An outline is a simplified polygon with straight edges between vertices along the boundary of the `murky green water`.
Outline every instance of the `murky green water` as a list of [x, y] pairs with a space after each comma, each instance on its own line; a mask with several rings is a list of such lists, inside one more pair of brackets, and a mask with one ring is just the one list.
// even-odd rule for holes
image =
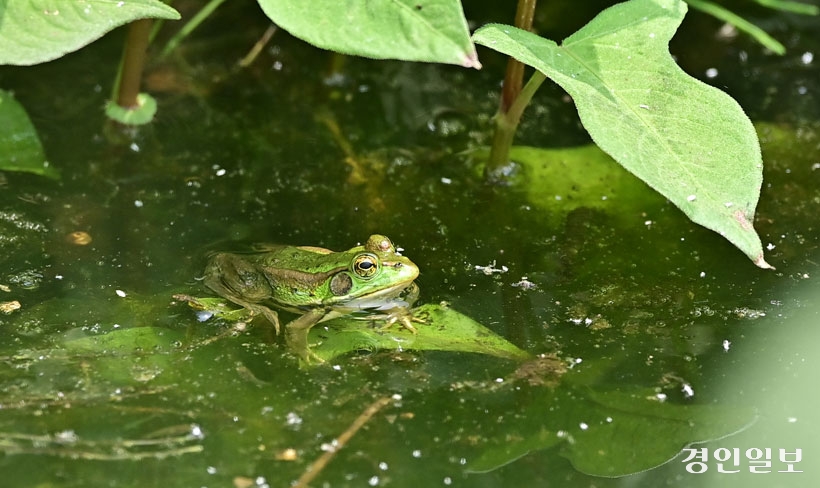
[[[0, 301], [18, 300], [22, 309], [0, 317], [0, 450], [4, 486], [288, 486], [363, 414], [373, 414], [319, 474], [311, 486], [702, 486], [708, 483], [808, 487], [817, 476], [815, 389], [819, 180], [817, 68], [817, 21], [783, 15], [766, 17], [762, 23], [790, 47], [784, 58], [768, 54], [746, 38], [714, 42], [715, 21], [691, 15], [673, 47], [683, 67], [698, 77], [716, 67], [713, 83], [734, 95], [759, 127], [766, 165], [764, 187], [756, 223], [776, 272], [760, 271], [720, 237], [688, 222], [678, 210], [639, 185], [614, 189], [608, 205], [553, 212], [532, 203], [523, 187], [486, 187], [468, 150], [486, 142], [502, 60], [482, 51], [484, 71], [350, 59], [331, 77], [332, 58], [280, 34], [251, 68], [240, 72], [233, 65], [266, 25], [236, 5], [228, 14], [248, 24], [247, 31], [220, 38], [214, 26], [190, 40], [181, 58], [153, 69], [149, 85], [161, 103], [157, 122], [120, 144], [107, 135], [101, 111], [119, 53], [118, 33], [60, 61], [38, 67], [0, 70], [0, 86], [14, 91], [40, 132], [50, 161], [63, 172], [59, 183], [21, 174], [0, 174], [1, 285]], [[207, 296], [200, 282], [206, 252], [240, 241], [268, 241], [348, 249], [374, 232], [388, 234], [421, 268], [422, 303], [447, 303], [542, 360], [525, 363], [466, 353], [394, 351], [346, 355], [325, 366], [302, 370], [264, 326], [215, 340], [230, 327], [216, 320], [198, 322], [195, 312], [172, 298], [175, 293]], [[769, 473], [748, 479], [748, 459], [741, 457], [738, 474], [715, 474], [689, 474], [679, 458], [659, 467], [688, 443], [720, 438], [706, 447], [773, 449], [773, 472], [783, 469], [777, 449], [803, 449], [802, 474]], [[555, 86], [544, 86], [522, 129], [521, 144], [555, 147], [587, 143], [571, 107]], [[334, 123], [352, 150], [347, 154], [329, 130]], [[80, 246], [76, 232], [86, 232], [91, 242]], [[507, 270], [486, 275], [477, 265]]]

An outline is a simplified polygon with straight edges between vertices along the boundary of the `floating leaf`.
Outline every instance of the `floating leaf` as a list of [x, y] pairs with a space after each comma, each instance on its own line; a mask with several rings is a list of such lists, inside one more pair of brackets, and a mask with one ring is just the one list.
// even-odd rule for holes
[[17, 171], [33, 173], [57, 179], [58, 173], [46, 161], [43, 148], [35, 129], [22, 106], [7, 92], [0, 89], [0, 127], [4, 128], [0, 132], [0, 171]]
[[525, 146], [512, 146], [509, 158], [520, 165], [520, 171], [509, 179], [512, 187], [522, 189], [526, 194], [527, 201], [547, 215], [561, 223], [566, 215], [578, 208], [592, 208], [610, 212], [611, 218], [625, 217], [633, 220], [635, 213], [628, 209], [636, 209], [637, 213], [646, 212], [649, 206], [657, 207], [663, 200], [623, 168], [615, 164], [612, 158], [593, 144], [562, 148], [544, 148]]
[[79, 49], [117, 27], [138, 19], [148, 18], [179, 19], [180, 15], [175, 10], [158, 0], [124, 0], [120, 1], [80, 0], [31, 0], [2, 2], [0, 11], [0, 64], [31, 65], [52, 60]]
[[398, 350], [430, 350], [477, 353], [512, 359], [528, 359], [529, 354], [472, 319], [452, 309], [438, 305], [428, 304], [414, 309], [414, 316], [423, 318], [427, 323], [415, 325], [419, 333], [413, 334], [396, 324], [386, 329], [381, 330], [372, 326], [368, 320], [338, 319], [327, 323], [328, 328], [321, 327], [326, 323], [320, 324], [312, 329], [309, 338], [311, 344], [317, 344], [310, 349], [318, 356], [327, 361], [343, 354], [359, 350], [393, 349]]
[[668, 51], [668, 43], [685, 15], [686, 4], [678, 0], [632, 0], [607, 9], [560, 45], [531, 33], [508, 26], [493, 24], [481, 28], [474, 35], [474, 40], [536, 68], [559, 84], [573, 97], [582, 121], [595, 143], [622, 165], [678, 206], [691, 220], [723, 235], [761, 267], [767, 268], [760, 240], [753, 227], [754, 214], [762, 182], [762, 160], [758, 140], [753, 126], [738, 104], [726, 94], [687, 75], [675, 63]]
[[271, 20], [295, 36], [318, 47], [344, 53], [379, 59], [397, 59], [411, 61], [440, 62], [476, 68], [481, 68], [468, 28], [460, 2], [456, 0], [397, 0], [375, 4], [367, 0], [316, 0], [309, 2], [298, 0], [259, 0], [259, 4]]

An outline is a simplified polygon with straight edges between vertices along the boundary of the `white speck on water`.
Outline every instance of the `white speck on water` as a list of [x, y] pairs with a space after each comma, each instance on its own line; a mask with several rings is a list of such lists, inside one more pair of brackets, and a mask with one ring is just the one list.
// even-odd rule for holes
[[648, 227], [652, 225], [653, 223], [654, 222], [650, 220], [646, 220], [644, 223], [644, 225]]
[[440, 180], [442, 184], [449, 185], [452, 183], [452, 179], [445, 177], [442, 177]]
[[728, 352], [730, 348], [731, 344], [732, 343], [728, 340], [723, 340], [722, 343], [723, 348], [725, 352]]
[[788, 423], [795, 423], [797, 422], [797, 418], [795, 417], [788, 417], [787, 420]]
[[368, 481], [368, 484], [371, 486], [377, 486], [379, 482], [379, 477], [374, 475], [375, 476], [370, 477]]
[[696, 195], [692, 194], [687, 197], [687, 201], [692, 202], [696, 200]]
[[197, 424], [193, 424], [191, 425], [190, 434], [191, 436], [197, 439], [201, 439], [204, 438], [204, 433], [200, 426]]
[[131, 143], [129, 147], [133, 152], [139, 152], [140, 150], [140, 149], [139, 145], [135, 143]]
[[422, 454], [421, 450], [415, 449], [417, 450], [413, 450], [411, 454], [413, 458], [419, 458], [423, 455]]
[[649, 105], [644, 104], [640, 104], [639, 107], [640, 108], [648, 110], [650, 109]]
[[686, 398], [690, 398], [694, 396], [694, 391], [690, 384], [686, 383], [685, 382], [682, 386], [681, 390], [684, 394], [685, 399]]
[[807, 92], [808, 94], [808, 88], [804, 86], [799, 86], [797, 89], [798, 94], [801, 95], [805, 95]]
[[813, 60], [813, 53], [809, 52], [806, 52], [802, 54], [801, 59], [802, 63], [806, 65], [811, 64]]
[[733, 202], [727, 202], [723, 205], [727, 208], [731, 208], [734, 205]]
[[579, 425], [580, 429], [582, 430], [586, 430], [590, 427], [585, 422], [581, 422]]
[[56, 433], [54, 437], [56, 442], [62, 444], [73, 444], [79, 441], [79, 436], [72, 430], [67, 430]]
[[126, 297], [128, 295], [122, 290], [118, 289], [116, 290], [115, 291], [116, 295], [122, 298]]
[[560, 201], [562, 200], [562, 196], [560, 195], [555, 195], [555, 197], [554, 197], [556, 201]]
[[498, 383], [503, 383], [504, 381], [504, 379], [500, 377], [499, 377], [495, 379], [495, 382]]
[[341, 371], [341, 366], [337, 364], [336, 364], [332, 366], [332, 369], [335, 371]]
[[208, 466], [206, 469], [206, 472], [211, 475], [213, 475], [217, 473], [217, 468], [212, 466]]
[[204, 311], [199, 311], [196, 313], [197, 321], [200, 322], [204, 322], [208, 320], [215, 315], [214, 314], [213, 312], [202, 310]]
[[452, 484], [452, 479], [450, 477], [446, 477], [443, 479], [443, 483], [448, 486]]
[[665, 402], [667, 398], [667, 395], [663, 393], [659, 393], [656, 395], [656, 399], [661, 402]]
[[612, 423], [613, 420], [611, 416], [610, 418], [609, 416], [605, 418], [605, 421], [608, 423]]
[[226, 170], [224, 168], [220, 168], [216, 170], [215, 175], [218, 176], [223, 176], [226, 174]]
[[655, 38], [655, 33], [650, 33], [649, 36], [651, 38]]
[[387, 463], [385, 462], [380, 462], [378, 466], [382, 471], [386, 471], [388, 468], [389, 467]]
[[772, 243], [768, 243], [766, 247], [766, 249], [770, 251], [774, 249], [775, 249], [776, 246]]
[[301, 425], [303, 421], [302, 418], [295, 413], [293, 412], [289, 412], [286, 417], [286, 425], [291, 426], [296, 426]]
[[715, 68], [708, 68], [705, 73], [706, 77], [712, 79], [718, 76], [718, 70]]
[[124, 6], [125, 2], [123, 1], [121, 1], [117, 3], [117, 7], [121, 7]]
[[706, 272], [702, 272], [704, 271], [700, 272], [699, 276], [701, 277], [699, 278], [703, 278], [706, 277]]
[[134, 202], [134, 206], [138, 208], [142, 208], [144, 204], [142, 200], [135, 200]]

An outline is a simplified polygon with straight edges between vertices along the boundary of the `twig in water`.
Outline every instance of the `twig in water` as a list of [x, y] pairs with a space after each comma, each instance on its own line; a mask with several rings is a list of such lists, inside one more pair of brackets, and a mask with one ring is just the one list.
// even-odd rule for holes
[[332, 459], [339, 450], [343, 448], [346, 444], [356, 433], [363, 426], [380, 410], [391, 402], [392, 397], [383, 397], [378, 399], [365, 409], [341, 435], [337, 438], [332, 449], [325, 452], [310, 465], [296, 482], [290, 488], [306, 488], [311, 481], [317, 476]]

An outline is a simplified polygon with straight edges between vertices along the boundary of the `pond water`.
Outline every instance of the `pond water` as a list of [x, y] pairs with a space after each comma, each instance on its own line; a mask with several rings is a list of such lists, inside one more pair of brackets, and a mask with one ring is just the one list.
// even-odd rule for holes
[[[504, 59], [482, 50], [483, 70], [334, 57], [279, 33], [251, 67], [238, 70], [235, 63], [267, 26], [253, 5], [226, 5], [219, 22], [248, 27], [238, 32], [207, 23], [167, 63], [150, 66], [145, 83], [161, 104], [155, 123], [126, 135], [106, 126], [102, 112], [120, 51], [121, 31], [58, 61], [33, 68], [2, 68], [0, 82], [26, 108], [61, 179], [57, 182], [26, 174], [0, 173], [1, 301], [20, 301], [21, 309], [0, 316], [0, 449], [3, 486], [289, 486], [307, 472], [318, 470], [311, 486], [735, 486], [809, 486], [817, 479], [818, 421], [816, 389], [820, 183], [818, 20], [755, 10], [759, 24], [788, 45], [786, 56], [774, 56], [744, 36], [715, 40], [718, 21], [691, 13], [671, 46], [683, 69], [735, 96], [758, 127], [764, 156], [764, 186], [755, 222], [775, 271], [762, 271], [718, 235], [689, 222], [676, 208], [615, 168], [608, 200], [593, 206], [564, 204], [575, 196], [571, 187], [535, 201], [523, 177], [504, 187], [484, 184], [478, 148], [488, 143]], [[525, 361], [474, 353], [404, 349], [353, 352], [305, 369], [261, 321], [235, 334], [225, 320], [204, 320], [173, 295], [212, 296], [201, 281], [208, 252], [250, 242], [274, 242], [344, 250], [375, 233], [387, 234], [420, 268], [421, 304], [441, 304], [476, 321], [532, 356]], [[570, 101], [548, 81], [526, 113], [517, 142], [552, 149], [589, 144]], [[695, 441], [710, 454], [705, 475], [675, 455]], [[771, 474], [749, 475], [752, 448], [771, 451]], [[725, 461], [722, 474], [711, 455], [738, 448], [739, 458]], [[788, 474], [785, 458], [799, 449], [803, 457]], [[544, 26], [545, 35], [561, 38], [564, 30]], [[327, 465], [312, 463], [335, 450]]]

